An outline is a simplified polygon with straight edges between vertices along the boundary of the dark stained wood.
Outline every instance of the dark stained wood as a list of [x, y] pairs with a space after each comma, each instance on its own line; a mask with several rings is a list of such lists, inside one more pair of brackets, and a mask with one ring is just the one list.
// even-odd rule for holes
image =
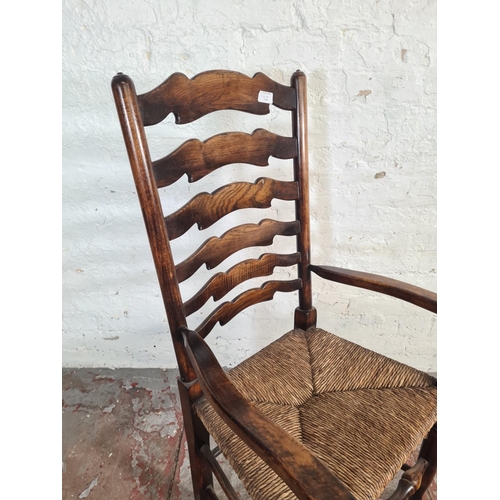
[[211, 112], [226, 109], [238, 110], [260, 115], [268, 114], [270, 105], [259, 101], [259, 91], [273, 92], [273, 104], [281, 109], [292, 110], [296, 104], [295, 93], [294, 89], [277, 83], [262, 73], [257, 73], [251, 78], [238, 72], [218, 70], [201, 73], [190, 79], [182, 73], [175, 73], [156, 88], [138, 97], [141, 115], [145, 127], [159, 123], [170, 113], [174, 113], [176, 124], [189, 123]]
[[422, 478], [428, 466], [428, 462], [420, 457], [414, 466], [405, 471], [400, 480], [396, 489], [389, 498], [389, 500], [407, 500], [413, 493], [419, 489], [422, 481]]
[[194, 274], [204, 263], [208, 269], [213, 269], [231, 255], [236, 252], [244, 248], [256, 246], [267, 246], [272, 244], [274, 237], [279, 235], [286, 236], [296, 235], [300, 229], [300, 225], [298, 221], [286, 222], [281, 222], [269, 219], [264, 219], [258, 224], [245, 224], [237, 226], [227, 231], [220, 237], [212, 237], [207, 240], [189, 257], [176, 266], [177, 278], [179, 283], [184, 281]]
[[302, 259], [298, 266], [298, 277], [302, 280], [303, 286], [299, 293], [299, 303], [298, 310], [295, 315], [295, 327], [306, 329], [316, 325], [316, 314], [312, 304], [312, 294], [311, 277], [309, 268], [310, 260], [310, 216], [309, 193], [308, 152], [307, 96], [306, 75], [298, 69], [291, 77], [291, 86], [295, 88], [297, 99], [296, 111], [292, 113], [292, 120], [293, 134], [298, 143], [298, 155], [294, 159], [294, 178], [299, 184], [299, 198], [296, 202], [296, 219], [300, 221], [301, 227], [300, 233], [297, 237], [297, 250], [301, 253]]
[[257, 129], [251, 134], [240, 132], [230, 132], [216, 135], [202, 142], [197, 139], [190, 139], [170, 154], [153, 162], [153, 169], [157, 185], [161, 188], [170, 185], [186, 174], [189, 182], [195, 182], [217, 169], [226, 165], [237, 163], [250, 164], [258, 166], [269, 166], [269, 156], [281, 159], [290, 159], [295, 157], [297, 153], [297, 142], [295, 138], [279, 136], [262, 129]]
[[251, 289], [244, 292], [231, 301], [221, 304], [212, 314], [208, 316], [196, 330], [204, 339], [219, 321], [221, 326], [226, 324], [240, 312], [245, 309], [255, 304], [271, 300], [276, 292], [292, 292], [300, 289], [301, 285], [300, 279], [286, 281], [270, 281], [266, 282], [259, 288]]
[[309, 267], [312, 272], [328, 280], [378, 292], [398, 298], [428, 310], [435, 313], [437, 312], [437, 294], [416, 286], [405, 283], [401, 281], [388, 278], [379, 275], [329, 266], [324, 266], [310, 265]]
[[225, 475], [220, 465], [215, 458], [210, 449], [208, 445], [203, 445], [200, 451], [205, 458], [209, 464], [214, 474], [222, 488], [224, 492], [229, 500], [240, 500], [236, 492]]
[[437, 472], [437, 423], [436, 423], [423, 441], [419, 453], [419, 459], [422, 458], [426, 460], [429, 464], [423, 476], [420, 487], [412, 497], [411, 495], [411, 500], [423, 500], [425, 492], [431, 484]]
[[300, 253], [289, 254], [291, 255], [269, 254], [264, 254], [257, 259], [250, 259], [237, 264], [224, 273], [218, 273], [214, 276], [190, 299], [184, 303], [184, 312], [187, 317], [199, 309], [212, 297], [215, 301], [219, 300], [226, 294], [236, 286], [252, 278], [271, 275], [276, 266], [290, 266], [296, 264], [300, 261]]
[[219, 498], [216, 493], [212, 485], [210, 485], [206, 487], [205, 491], [209, 500], [219, 500]]
[[203, 446], [209, 445], [210, 441], [210, 435], [199, 418], [193, 410], [192, 402], [197, 399], [202, 395], [200, 386], [196, 381], [191, 383], [178, 380], [178, 389], [183, 417], [183, 421], [188, 447], [189, 458], [191, 466], [191, 473], [195, 500], [207, 500], [206, 487], [213, 485], [212, 471], [210, 465], [202, 453], [201, 450]]
[[317, 312], [316, 308], [312, 307], [311, 309], [305, 311], [297, 307], [294, 313], [294, 328], [299, 328], [303, 330], [306, 330], [312, 326], [316, 325], [317, 316]]
[[344, 484], [322, 462], [297, 440], [267, 417], [239, 393], [223, 371], [209, 347], [197, 333], [184, 328], [183, 332], [187, 351], [197, 375], [205, 397], [228, 426], [261, 458], [280, 476], [300, 500], [356, 500]]
[[153, 175], [150, 155], [144, 130], [139, 113], [134, 84], [128, 76], [119, 73], [112, 79], [112, 90], [129, 159], [137, 192], [141, 206], [152, 253], [167, 315], [175, 351], [181, 374], [182, 380], [191, 380], [195, 377], [185, 352], [179, 328], [187, 323], [183, 313], [181, 296], [176, 277], [174, 264], [163, 218], [163, 213]]
[[268, 178], [260, 178], [254, 183], [240, 182], [227, 185], [220, 188], [212, 193], [201, 193], [192, 198], [188, 203], [165, 219], [170, 240], [175, 239], [187, 232], [196, 222], [200, 231], [207, 228], [226, 215], [237, 210], [247, 208], [269, 208], [273, 199], [294, 200], [298, 198], [298, 186], [296, 182], [290, 182], [280, 181]]
[[[230, 428], [277, 473], [300, 499], [323, 499], [354, 500], [346, 486], [310, 451], [244, 399], [231, 383], [203, 339], [217, 324], [224, 325], [247, 307], [273, 298], [276, 292], [299, 291], [299, 305], [295, 310], [294, 327], [306, 329], [316, 324], [316, 310], [312, 304], [311, 271], [327, 279], [392, 295], [435, 312], [437, 308], [437, 294], [397, 281], [370, 274], [310, 264], [310, 231], [306, 76], [299, 70], [292, 75], [291, 86], [280, 85], [259, 72], [252, 78], [235, 72], [217, 70], [200, 74], [191, 79], [178, 72], [150, 92], [137, 96], [132, 79], [119, 73], [113, 80], [112, 89], [154, 259], [180, 372], [179, 391], [188, 446], [195, 500], [216, 499], [212, 477], [213, 471], [230, 497], [235, 493], [209, 450], [210, 436], [193, 409], [193, 404], [204, 396]], [[230, 108], [257, 114], [268, 114], [271, 105], [259, 101], [259, 91], [272, 92], [275, 106], [291, 111], [293, 137], [281, 137], [259, 128], [252, 134], [233, 132], [217, 135], [203, 142], [195, 139], [186, 142], [166, 157], [152, 163], [143, 127], [157, 123], [173, 112], [177, 123], [187, 123], [214, 111]], [[294, 182], [260, 179], [255, 183], [235, 183], [195, 197], [174, 214], [164, 217], [158, 195], [158, 188], [170, 185], [185, 174], [192, 183], [224, 165], [239, 163], [267, 166], [271, 157], [294, 160]], [[187, 259], [175, 267], [169, 241], [180, 236], [195, 224], [203, 229], [236, 209], [268, 207], [273, 198], [295, 200], [296, 220], [291, 222], [264, 220], [257, 224], [244, 224], [231, 229], [218, 238], [209, 238]], [[241, 262], [224, 273], [215, 274], [189, 301], [182, 302], [178, 283], [190, 278], [204, 263], [211, 270], [240, 249], [254, 246], [270, 245], [276, 235], [297, 236], [297, 253], [289, 255], [264, 254], [259, 258]], [[422, 483], [411, 500], [421, 500], [436, 471], [436, 426], [423, 442], [417, 467], [408, 467], [398, 490], [392, 500], [405, 500]], [[219, 300], [236, 286], [253, 277], [271, 275], [276, 266], [298, 265], [298, 278], [291, 281], [269, 281], [258, 288], [248, 290], [216, 308], [194, 332], [187, 329], [186, 316], [197, 310], [211, 298]], [[423, 472], [424, 459], [430, 463]]]

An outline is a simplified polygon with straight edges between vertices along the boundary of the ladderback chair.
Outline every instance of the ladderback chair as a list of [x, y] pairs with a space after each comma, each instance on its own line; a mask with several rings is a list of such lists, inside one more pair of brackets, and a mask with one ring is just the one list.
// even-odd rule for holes
[[[119, 72], [112, 80], [113, 93], [158, 276], [180, 374], [178, 382], [190, 460], [195, 499], [216, 498], [213, 474], [229, 499], [239, 498], [215, 458], [222, 451], [253, 499], [376, 499], [401, 468], [405, 471], [391, 499], [421, 499], [436, 473], [436, 381], [433, 377], [316, 327], [316, 311], [312, 303], [311, 272], [329, 280], [388, 294], [436, 313], [437, 295], [402, 282], [366, 273], [310, 263], [310, 242], [306, 78], [300, 70], [292, 74], [290, 86], [279, 84], [260, 72], [251, 77], [235, 72], [219, 70], [201, 73], [191, 79], [177, 72], [151, 91], [137, 95], [131, 78]], [[293, 329], [228, 372], [223, 370], [204, 339], [218, 324], [224, 325], [246, 308], [272, 299], [276, 292], [298, 292]], [[216, 135], [203, 142], [192, 138], [166, 156], [152, 161], [145, 132], [173, 112], [177, 124], [186, 124], [215, 111], [229, 109], [261, 115], [269, 113], [271, 104], [291, 114], [292, 137], [283, 137], [260, 128], [252, 133], [234, 132]], [[221, 187], [212, 193], [200, 193], [172, 214], [164, 214], [158, 189], [176, 184], [177, 191], [223, 167], [233, 163], [266, 166], [270, 157], [293, 161], [293, 181], [281, 181], [264, 177], [254, 183], [234, 182]], [[219, 237], [211, 237], [183, 261], [175, 263], [169, 242], [183, 235], [196, 223], [201, 231], [231, 212], [246, 208], [269, 208], [273, 199], [295, 201], [295, 221], [268, 220], [234, 226]], [[255, 259], [245, 260], [213, 276], [195, 295], [184, 301], [179, 285], [205, 265], [209, 271], [244, 248], [271, 245], [276, 235], [296, 237], [296, 251], [289, 254], [266, 253]], [[296, 266], [297, 278], [290, 280], [273, 279], [218, 306], [193, 330], [186, 319], [212, 299], [216, 301], [247, 280], [272, 274], [276, 267]], [[405, 461], [420, 444], [419, 458], [412, 467]], [[212, 451], [209, 436], [218, 444]]]

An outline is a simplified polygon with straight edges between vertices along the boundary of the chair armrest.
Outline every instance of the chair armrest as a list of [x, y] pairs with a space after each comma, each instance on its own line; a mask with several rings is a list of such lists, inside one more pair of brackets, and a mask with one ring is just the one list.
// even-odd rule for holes
[[328, 266], [319, 266], [310, 264], [309, 269], [316, 274], [325, 279], [336, 282], [367, 289], [378, 292], [398, 298], [428, 310], [437, 314], [437, 294], [416, 286], [411, 285], [398, 280], [388, 278], [374, 274]]
[[297, 496], [300, 500], [355, 500], [344, 484], [328, 469], [326, 465], [297, 440], [272, 421], [242, 396], [226, 375], [211, 350], [199, 334], [184, 327], [182, 331], [187, 352], [205, 397], [228, 426], [261, 458], [276, 472]]

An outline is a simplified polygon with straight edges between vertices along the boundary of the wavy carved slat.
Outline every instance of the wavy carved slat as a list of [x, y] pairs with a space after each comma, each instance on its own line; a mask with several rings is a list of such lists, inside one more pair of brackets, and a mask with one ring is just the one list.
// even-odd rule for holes
[[260, 115], [268, 114], [270, 110], [270, 104], [258, 101], [259, 91], [273, 92], [273, 104], [281, 109], [292, 110], [296, 109], [296, 93], [294, 88], [277, 83], [262, 73], [256, 73], [252, 78], [237, 72], [221, 70], [202, 72], [191, 79], [181, 73], [174, 73], [156, 88], [137, 97], [144, 127], [160, 123], [170, 112], [174, 113], [176, 124], [189, 123], [211, 112], [224, 109], [238, 110]]
[[284, 267], [293, 265], [300, 262], [300, 252], [288, 255], [276, 254], [264, 254], [257, 259], [250, 259], [237, 264], [224, 273], [218, 273], [214, 276], [190, 299], [184, 303], [184, 312], [187, 317], [199, 309], [212, 297], [215, 301], [219, 300], [231, 290], [238, 285], [252, 278], [271, 275], [275, 267], [279, 266]]
[[196, 330], [202, 337], [206, 337], [218, 322], [222, 325], [224, 325], [234, 318], [238, 313], [252, 305], [262, 302], [271, 300], [276, 292], [290, 292], [295, 291], [301, 288], [302, 282], [300, 279], [286, 281], [269, 281], [265, 283], [259, 288], [248, 290], [239, 295], [231, 301], [226, 302], [220, 305], [212, 314], [208, 316]]
[[227, 185], [222, 187], [210, 194], [205, 192], [197, 195], [181, 208], [165, 218], [170, 241], [182, 235], [196, 223], [201, 231], [207, 228], [226, 215], [236, 210], [247, 208], [270, 208], [272, 199], [293, 200], [298, 199], [298, 184], [292, 181], [290, 182], [280, 181], [268, 178], [260, 178], [254, 183], [241, 182]]
[[257, 129], [251, 134], [240, 132], [230, 132], [216, 135], [203, 142], [197, 139], [188, 140], [171, 153], [163, 158], [153, 161], [153, 170], [156, 183], [159, 188], [167, 186], [178, 180], [182, 175], [187, 174], [189, 182], [195, 182], [215, 170], [228, 164], [243, 163], [259, 166], [268, 166], [270, 156], [282, 159], [290, 159], [297, 156], [297, 140], [292, 137], [286, 137], [280, 136], [263, 129]]
[[212, 237], [207, 240], [189, 257], [176, 266], [176, 270], [177, 278], [179, 283], [184, 281], [194, 274], [204, 263], [208, 269], [214, 268], [235, 252], [247, 247], [271, 245], [275, 236], [281, 235], [286, 236], [297, 235], [300, 231], [300, 224], [298, 221], [284, 222], [268, 219], [264, 219], [259, 224], [245, 224], [232, 228], [219, 237]]

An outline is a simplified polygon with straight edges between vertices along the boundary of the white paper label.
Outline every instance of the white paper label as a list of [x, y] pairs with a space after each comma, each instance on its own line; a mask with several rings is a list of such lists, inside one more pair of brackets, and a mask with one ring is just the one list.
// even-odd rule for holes
[[258, 102], [266, 103], [271, 104], [273, 103], [273, 93], [271, 92], [263, 91], [259, 91], [258, 98]]

